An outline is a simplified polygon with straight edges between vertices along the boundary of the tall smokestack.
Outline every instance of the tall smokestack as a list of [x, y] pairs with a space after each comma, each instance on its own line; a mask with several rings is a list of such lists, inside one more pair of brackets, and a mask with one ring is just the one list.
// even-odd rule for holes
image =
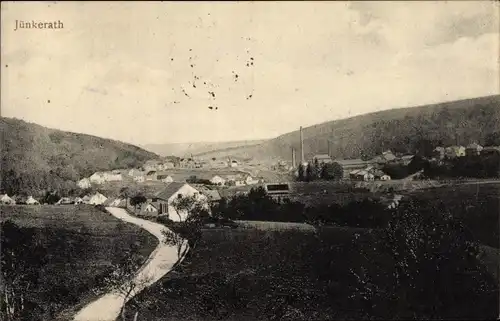
[[295, 168], [296, 166], [296, 159], [295, 148], [292, 148], [292, 167]]
[[327, 140], [328, 148], [328, 156], [331, 157], [330, 151], [331, 153], [330, 146], [330, 140]]
[[300, 138], [301, 154], [301, 162], [304, 163], [305, 161], [304, 153], [303, 136], [302, 125], [300, 128]]

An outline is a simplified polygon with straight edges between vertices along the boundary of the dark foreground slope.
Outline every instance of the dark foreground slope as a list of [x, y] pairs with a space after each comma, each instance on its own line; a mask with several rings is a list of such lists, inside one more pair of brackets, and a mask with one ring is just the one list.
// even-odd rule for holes
[[1, 189], [10, 195], [20, 193], [31, 193], [36, 194], [46, 189], [59, 189], [71, 188], [76, 180], [89, 175], [96, 171], [130, 167], [140, 165], [149, 159], [159, 158], [156, 154], [144, 150], [138, 147], [121, 142], [88, 135], [68, 132], [51, 129], [17, 119], [5, 118], [0, 118], [0, 144], [2, 149], [1, 168]]

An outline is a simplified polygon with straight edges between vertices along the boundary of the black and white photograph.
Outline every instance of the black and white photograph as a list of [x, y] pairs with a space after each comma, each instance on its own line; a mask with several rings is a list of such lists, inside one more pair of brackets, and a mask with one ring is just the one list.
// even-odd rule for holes
[[0, 321], [231, 321], [286, 320], [499, 320], [500, 314], [500, 1], [1, 1], [0, 112]]

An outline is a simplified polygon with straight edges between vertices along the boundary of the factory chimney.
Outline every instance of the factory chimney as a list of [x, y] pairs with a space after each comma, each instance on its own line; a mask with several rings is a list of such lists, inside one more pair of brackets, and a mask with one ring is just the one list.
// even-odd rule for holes
[[301, 162], [303, 163], [305, 162], [304, 153], [303, 136], [302, 126], [301, 128], [300, 126], [300, 138], [301, 158]]
[[295, 168], [296, 166], [296, 159], [295, 148], [292, 147], [292, 167]]

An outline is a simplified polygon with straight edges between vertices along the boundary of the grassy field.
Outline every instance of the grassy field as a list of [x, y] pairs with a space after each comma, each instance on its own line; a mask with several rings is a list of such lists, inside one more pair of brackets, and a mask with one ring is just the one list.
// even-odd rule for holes
[[[110, 267], [112, 263], [120, 261], [132, 247], [138, 249], [132, 254], [141, 259], [146, 259], [157, 244], [157, 239], [147, 232], [133, 225], [122, 222], [110, 215], [88, 205], [72, 206], [0, 206], [2, 221], [10, 220], [25, 231], [34, 231], [37, 236], [37, 242], [41, 242], [50, 255], [50, 260], [33, 268], [37, 269], [39, 277], [31, 293], [31, 299], [35, 304], [36, 309], [30, 316], [30, 320], [69, 320], [73, 312], [82, 305], [98, 295], [93, 289], [102, 289], [103, 283], [102, 279], [111, 272]], [[2, 252], [10, 249], [2, 248]]]
[[[357, 284], [350, 271], [351, 267], [357, 271], [368, 263], [367, 258], [351, 243], [356, 237], [354, 231], [347, 229], [339, 229], [333, 233], [327, 232], [318, 234], [301, 231], [270, 231], [237, 229], [235, 230], [209, 230], [204, 232], [203, 240], [180, 267], [149, 289], [140, 294], [130, 305], [129, 311], [133, 313], [135, 302], [142, 302], [138, 319], [149, 320], [245, 320], [270, 319], [270, 315], [278, 315], [287, 320], [286, 313], [299, 313], [301, 320], [323, 320], [342, 317], [359, 318], [363, 316], [362, 312], [357, 312], [359, 303], [346, 297], [355, 292]], [[319, 245], [325, 240], [337, 246], [328, 249]], [[379, 274], [381, 279], [385, 278], [385, 273], [391, 271], [391, 264], [386, 265], [383, 273]], [[366, 230], [361, 235], [369, 244], [372, 237]], [[374, 256], [384, 255], [376, 251], [371, 251]], [[327, 261], [316, 259], [328, 257]]]

